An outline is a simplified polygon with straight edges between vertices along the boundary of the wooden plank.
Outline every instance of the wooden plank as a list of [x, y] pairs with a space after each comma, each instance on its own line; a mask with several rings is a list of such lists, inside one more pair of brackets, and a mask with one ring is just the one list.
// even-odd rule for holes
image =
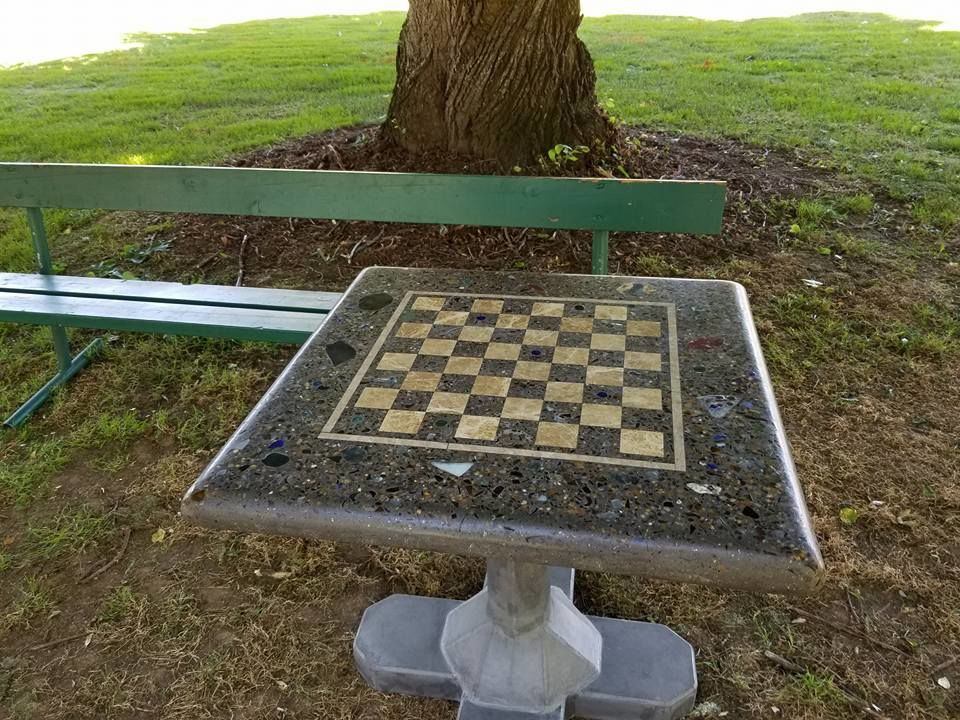
[[322, 313], [328, 313], [341, 297], [341, 293], [263, 288], [255, 288], [163, 282], [12, 273], [0, 273], [0, 293], [8, 292], [47, 295], [68, 295], [77, 297], [172, 303], [179, 304]]
[[719, 233], [726, 188], [722, 182], [513, 177], [201, 167], [0, 163], [0, 206], [73, 208], [316, 218], [440, 224], [654, 232]]
[[11, 322], [88, 328], [117, 331], [153, 332], [171, 334], [301, 344], [324, 322], [326, 316], [314, 313], [276, 311], [242, 308], [209, 307], [112, 299], [90, 299], [71, 296], [51, 296], [34, 294], [3, 292], [0, 296], [0, 322]]

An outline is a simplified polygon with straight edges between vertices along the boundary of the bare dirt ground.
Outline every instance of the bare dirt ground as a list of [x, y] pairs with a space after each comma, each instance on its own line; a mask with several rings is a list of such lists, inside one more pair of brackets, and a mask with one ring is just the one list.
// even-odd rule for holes
[[[589, 613], [667, 623], [692, 642], [698, 653], [700, 717], [744, 718], [960, 718], [960, 437], [957, 430], [960, 393], [956, 328], [959, 240], [918, 226], [904, 207], [878, 192], [797, 157], [744, 145], [630, 130], [619, 156], [560, 172], [610, 174], [622, 163], [636, 177], [723, 179], [730, 183], [724, 230], [720, 238], [620, 234], [611, 241], [611, 271], [621, 274], [714, 277], [741, 281], [748, 289], [828, 570], [828, 584], [816, 597], [790, 598], [664, 584], [589, 573], [580, 574], [577, 604]], [[363, 607], [394, 591], [467, 598], [482, 584], [482, 566], [476, 559], [206, 531], [185, 526], [176, 518], [180, 495], [217, 448], [194, 445], [159, 424], [135, 444], [122, 466], [104, 471], [95, 452], [59, 473], [48, 496], [28, 507], [0, 506], [4, 546], [13, 553], [32, 537], [30, 528], [82, 504], [106, 524], [97, 539], [71, 553], [23, 564], [4, 573], [0, 600], [0, 718], [453, 718], [454, 708], [443, 702], [384, 696], [367, 688], [353, 669], [350, 644]], [[172, 243], [144, 266], [153, 277], [234, 284], [241, 268], [246, 285], [343, 289], [364, 266], [390, 265], [589, 272], [589, 237], [579, 233], [220, 217], [183, 216], [155, 231], [159, 217], [114, 216], [125, 237]], [[413, 163], [379, 146], [370, 128], [354, 128], [286, 143], [235, 160], [241, 166], [476, 172], [489, 170], [444, 157]], [[249, 371], [230, 403], [203, 388], [203, 368], [196, 368], [197, 393], [175, 402], [146, 382], [130, 394], [141, 410], [182, 416], [195, 409], [225, 417], [220, 442], [292, 355], [292, 349], [248, 348], [222, 343], [216, 363]], [[82, 404], [85, 394], [107, 391], [90, 371], [71, 388], [69, 402]], [[764, 652], [789, 660], [790, 670]]]

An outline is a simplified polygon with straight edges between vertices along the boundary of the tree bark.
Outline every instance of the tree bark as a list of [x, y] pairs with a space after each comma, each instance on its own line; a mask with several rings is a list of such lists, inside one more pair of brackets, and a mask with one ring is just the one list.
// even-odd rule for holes
[[496, 160], [502, 167], [529, 161], [557, 144], [590, 145], [610, 132], [610, 123], [597, 104], [592, 59], [576, 33], [581, 20], [579, 0], [411, 0], [408, 14], [401, 32], [397, 56], [397, 80], [383, 131], [386, 138], [412, 152], [442, 151], [471, 158]]

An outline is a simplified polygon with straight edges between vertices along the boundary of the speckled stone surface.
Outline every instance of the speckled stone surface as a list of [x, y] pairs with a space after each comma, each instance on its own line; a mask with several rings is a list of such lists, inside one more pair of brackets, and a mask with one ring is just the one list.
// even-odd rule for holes
[[718, 281], [371, 268], [365, 271], [183, 498], [184, 517], [210, 527], [403, 546], [766, 591], [803, 592], [820, 584], [822, 567], [742, 287]]

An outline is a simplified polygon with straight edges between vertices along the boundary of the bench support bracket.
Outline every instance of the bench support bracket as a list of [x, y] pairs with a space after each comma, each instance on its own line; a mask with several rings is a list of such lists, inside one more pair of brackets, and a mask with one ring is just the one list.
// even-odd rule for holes
[[[45, 402], [54, 391], [68, 381], [87, 364], [92, 356], [101, 346], [100, 338], [95, 339], [76, 356], [72, 357], [65, 327], [58, 325], [50, 325], [58, 369], [58, 373], [4, 421], [4, 425], [11, 427], [18, 427], [41, 405]], [[37, 207], [28, 207], [26, 213], [32, 239], [33, 247], [40, 274], [47, 275], [55, 274], [50, 253], [49, 246], [41, 209]]]
[[[15, 428], [23, 424], [37, 408], [43, 404], [55, 390], [66, 383], [78, 372], [87, 365], [92, 357], [102, 346], [101, 338], [96, 338], [77, 355], [68, 361], [65, 367], [61, 365], [59, 372], [6, 419], [3, 424], [8, 427]], [[64, 328], [53, 328], [58, 331]], [[56, 344], [56, 331], [54, 336]], [[58, 351], [58, 362], [60, 357]]]
[[[361, 674], [371, 686], [381, 691], [445, 699], [461, 703], [457, 720], [563, 720], [571, 716], [601, 720], [676, 720], [690, 711], [695, 701], [697, 684], [693, 648], [665, 625], [581, 615], [571, 604], [575, 572], [568, 568], [545, 568], [495, 559], [489, 562], [486, 588], [467, 602], [394, 594], [366, 609], [354, 645], [354, 657]], [[569, 684], [574, 664], [552, 652], [538, 662], [528, 652], [539, 627], [553, 640], [562, 635], [568, 648], [589, 654], [590, 635], [594, 633], [601, 646], [599, 676], [550, 708], [545, 706], [544, 695], [533, 692], [535, 687]], [[452, 636], [474, 641], [475, 646], [456, 659], [450, 645]], [[509, 685], [532, 690], [520, 704], [511, 695]], [[516, 651], [511, 659], [502, 655], [514, 642]], [[476, 667], [471, 670], [461, 661], [474, 657]], [[581, 670], [591, 659], [580, 654]], [[541, 579], [547, 579], [551, 587], [540, 590]], [[459, 666], [453, 671], [450, 660]]]
[[609, 274], [608, 262], [609, 244], [609, 231], [603, 230], [598, 230], [593, 232], [592, 257], [592, 274], [597, 275], [604, 275]]

